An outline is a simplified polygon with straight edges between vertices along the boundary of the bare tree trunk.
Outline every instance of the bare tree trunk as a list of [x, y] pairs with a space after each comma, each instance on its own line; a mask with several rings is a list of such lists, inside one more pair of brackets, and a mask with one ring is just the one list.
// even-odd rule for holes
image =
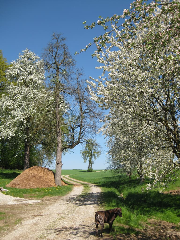
[[25, 145], [25, 153], [24, 166], [24, 170], [25, 170], [29, 168], [29, 162], [30, 150], [30, 146], [28, 142], [26, 140]]
[[57, 186], [61, 186], [61, 178], [62, 162], [62, 154], [61, 139], [61, 132], [59, 132], [57, 138], [57, 146], [56, 161], [56, 166], [55, 179], [55, 183]]
[[62, 161], [62, 140], [61, 123], [61, 119], [59, 105], [60, 101], [59, 88], [59, 80], [56, 85], [56, 123], [57, 141], [57, 145], [56, 162], [56, 166], [55, 179], [55, 183], [57, 186], [61, 186], [61, 179]]

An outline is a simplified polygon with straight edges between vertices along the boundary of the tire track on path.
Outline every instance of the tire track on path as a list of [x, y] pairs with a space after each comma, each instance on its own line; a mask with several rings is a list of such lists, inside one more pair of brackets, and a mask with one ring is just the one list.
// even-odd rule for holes
[[70, 175], [62, 175], [62, 180], [67, 181], [67, 182], [72, 184], [75, 185], [83, 185], [81, 184], [86, 185], [91, 185], [89, 186], [93, 185], [95, 185], [87, 182], [86, 182], [74, 179], [70, 177], [68, 176]]

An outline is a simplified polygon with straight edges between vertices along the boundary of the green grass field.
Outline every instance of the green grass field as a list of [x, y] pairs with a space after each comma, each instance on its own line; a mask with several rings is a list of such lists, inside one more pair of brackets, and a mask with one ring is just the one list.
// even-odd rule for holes
[[[163, 190], [159, 188], [150, 191], [146, 191], [146, 182], [140, 182], [135, 176], [130, 179], [124, 174], [116, 174], [111, 171], [97, 171], [92, 172], [80, 171], [74, 171], [76, 170], [67, 172], [65, 173], [70, 175], [70, 177], [75, 178], [79, 180], [90, 182], [98, 185], [102, 188], [103, 192], [101, 200], [101, 203], [104, 209], [109, 209], [118, 207], [122, 207], [123, 218], [117, 218], [116, 223], [119, 223], [119, 227], [116, 227], [116, 232], [122, 232], [126, 233], [127, 229], [126, 228], [122, 229], [122, 224], [130, 227], [129, 232], [136, 228], [143, 228], [148, 219], [154, 219], [161, 220], [176, 224], [179, 228], [180, 216], [180, 195], [175, 195], [159, 193]], [[174, 178], [174, 181], [170, 183], [165, 190], [175, 189], [180, 187], [180, 172], [178, 172]], [[123, 198], [121, 197], [123, 193]]]
[[[116, 232], [126, 233], [128, 229], [121, 226], [125, 225], [128, 226], [130, 231], [137, 228], [142, 229], [147, 222], [148, 219], [155, 219], [162, 220], [176, 224], [179, 228], [180, 216], [180, 195], [163, 194], [158, 191], [161, 189], [150, 190], [152, 191], [146, 191], [146, 182], [141, 182], [135, 177], [130, 179], [124, 174], [116, 174], [110, 171], [97, 171], [89, 172], [82, 170], [62, 170], [62, 175], [70, 175], [70, 177], [80, 180], [96, 184], [102, 188], [101, 204], [104, 209], [109, 209], [121, 206], [123, 214], [123, 218], [116, 218]], [[72, 189], [72, 185], [59, 187], [38, 189], [18, 189], [8, 188], [10, 195], [15, 196], [29, 198], [41, 198], [47, 196], [61, 196], [66, 194]], [[21, 173], [20, 171], [4, 170], [0, 169], [0, 186], [4, 187], [19, 174]], [[175, 189], [180, 186], [180, 171], [174, 178], [173, 182], [169, 184], [168, 189]], [[4, 217], [1, 214], [0, 217]]]

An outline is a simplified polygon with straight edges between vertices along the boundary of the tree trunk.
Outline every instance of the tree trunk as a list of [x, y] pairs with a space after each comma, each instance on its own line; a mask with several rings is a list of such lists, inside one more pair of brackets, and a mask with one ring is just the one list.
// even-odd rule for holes
[[130, 169], [131, 170], [127, 172], [127, 174], [130, 180], [132, 175], [132, 170]]
[[140, 155], [139, 161], [140, 163], [139, 167], [138, 171], [137, 171], [141, 182], [145, 181], [144, 180], [143, 169], [141, 157], [141, 153]]
[[88, 171], [92, 171], [92, 167], [93, 161], [92, 163], [92, 159], [93, 158], [89, 159]]
[[88, 170], [91, 170], [92, 168], [92, 162], [90, 160], [89, 163]]
[[61, 148], [62, 150], [61, 143], [61, 132], [57, 137], [57, 146], [56, 161], [56, 166], [55, 179], [55, 183], [57, 186], [61, 186], [61, 178], [62, 162], [62, 152]]
[[55, 183], [57, 186], [61, 186], [61, 179], [62, 161], [62, 141], [61, 124], [61, 118], [59, 106], [60, 106], [60, 100], [59, 85], [59, 81], [57, 81], [56, 86], [56, 125], [57, 141], [57, 145], [56, 162], [56, 166], [55, 179]]
[[30, 145], [27, 139], [25, 142], [25, 151], [24, 166], [24, 170], [28, 169], [29, 168], [29, 164], [30, 150]]
[[24, 166], [24, 170], [28, 169], [30, 165], [29, 162], [30, 153], [30, 149], [29, 134], [29, 128], [27, 125], [26, 129], [26, 133], [25, 146], [25, 151]]

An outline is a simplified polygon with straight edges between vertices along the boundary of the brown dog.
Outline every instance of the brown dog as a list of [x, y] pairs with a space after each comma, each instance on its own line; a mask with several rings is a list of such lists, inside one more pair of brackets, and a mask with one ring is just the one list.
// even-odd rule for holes
[[104, 211], [97, 211], [95, 214], [96, 233], [98, 236], [98, 227], [99, 223], [101, 226], [101, 230], [100, 234], [102, 238], [102, 232], [104, 227], [104, 223], [108, 223], [109, 225], [110, 232], [112, 229], [113, 221], [114, 221], [117, 216], [118, 216], [122, 217], [122, 213], [121, 208], [114, 208], [116, 209], [112, 209]]

